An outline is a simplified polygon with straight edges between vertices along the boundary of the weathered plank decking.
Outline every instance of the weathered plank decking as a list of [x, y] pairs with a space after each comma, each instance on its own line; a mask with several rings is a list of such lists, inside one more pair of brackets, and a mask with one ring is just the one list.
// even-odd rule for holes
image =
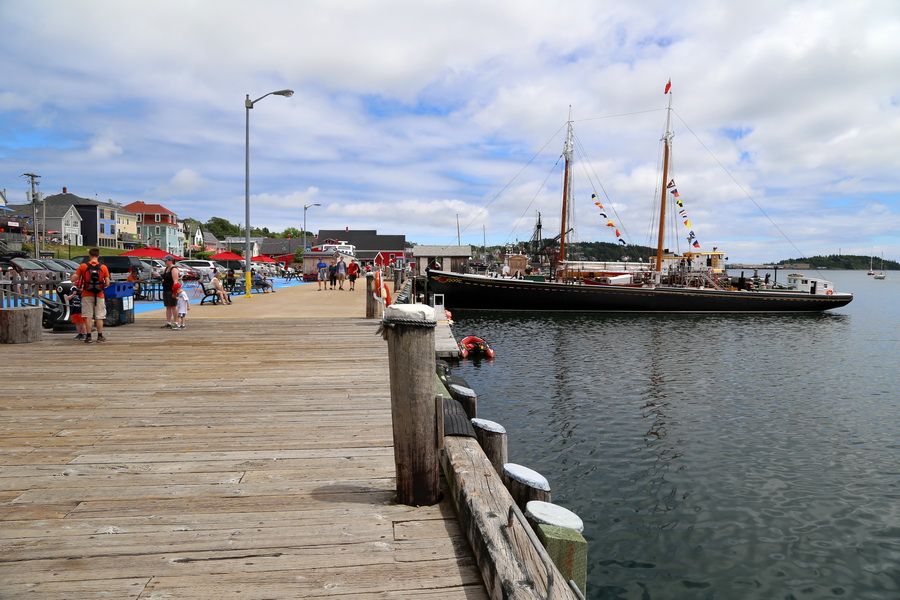
[[[486, 599], [482, 580], [448, 499], [436, 507], [412, 508], [396, 504], [386, 349], [373, 321], [349, 318], [231, 319], [227, 311], [232, 307], [195, 307], [190, 316], [214, 315], [216, 319], [191, 318], [185, 331], [159, 330], [160, 319], [139, 319], [136, 324], [107, 330], [111, 341], [104, 345], [75, 343], [69, 335], [44, 334], [42, 343], [0, 348], [5, 373], [0, 403], [0, 598], [298, 598], [302, 597]], [[254, 297], [256, 313], [265, 305]]]

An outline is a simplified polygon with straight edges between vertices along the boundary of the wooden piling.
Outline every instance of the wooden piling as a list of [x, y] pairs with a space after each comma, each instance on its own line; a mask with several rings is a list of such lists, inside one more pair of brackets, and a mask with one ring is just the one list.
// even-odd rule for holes
[[471, 421], [479, 444], [494, 467], [498, 475], [503, 474], [503, 467], [508, 461], [508, 453], [507, 434], [505, 428], [500, 424], [484, 419], [472, 418]]
[[524, 513], [528, 502], [535, 500], [550, 502], [551, 496], [549, 483], [545, 477], [536, 471], [515, 463], [506, 463], [503, 467], [503, 480], [512, 497]]
[[567, 579], [575, 582], [582, 594], [586, 594], [587, 548], [587, 543], [583, 535], [583, 522], [576, 514], [561, 506], [542, 501], [531, 501], [526, 506], [525, 514], [554, 563]]
[[370, 319], [375, 318], [376, 308], [376, 304], [377, 302], [374, 297], [374, 274], [370, 273], [366, 273], [365, 277], [366, 281], [366, 311], [365, 318]]
[[397, 497], [398, 503], [416, 506], [436, 504], [440, 498], [440, 459], [437, 442], [438, 438], [434, 396], [434, 329], [436, 325], [431, 307], [419, 304], [389, 306], [385, 311], [382, 327], [388, 346]]
[[6, 344], [29, 343], [41, 341], [43, 306], [22, 306], [9, 308], [0, 308], [0, 343]]
[[473, 419], [477, 418], [477, 393], [471, 388], [455, 383], [449, 382], [448, 389], [452, 397], [462, 405], [469, 419]]

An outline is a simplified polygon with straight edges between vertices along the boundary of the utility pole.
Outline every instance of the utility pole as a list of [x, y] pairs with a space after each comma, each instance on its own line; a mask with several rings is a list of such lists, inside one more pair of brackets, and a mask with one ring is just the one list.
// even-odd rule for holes
[[461, 245], [460, 234], [459, 215], [457, 212], [456, 217], [457, 231], [457, 235], [458, 245]]
[[26, 173], [21, 176], [28, 177], [30, 180], [31, 195], [33, 214], [34, 254], [34, 258], [40, 258], [40, 252], [39, 229], [37, 215], [37, 198], [35, 190], [36, 183], [36, 179], [40, 179], [39, 175], [31, 173]]

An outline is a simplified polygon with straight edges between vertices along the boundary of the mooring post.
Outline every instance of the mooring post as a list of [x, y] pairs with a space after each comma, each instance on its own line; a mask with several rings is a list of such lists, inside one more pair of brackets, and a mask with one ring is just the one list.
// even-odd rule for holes
[[366, 273], [365, 277], [366, 279], [366, 318], [369, 319], [375, 318], [376, 306], [376, 301], [373, 295], [374, 285], [374, 273]]
[[472, 418], [471, 421], [476, 434], [476, 438], [487, 457], [494, 467], [498, 475], [502, 475], [503, 471], [503, 467], [508, 461], [508, 457], [507, 434], [505, 428], [500, 424], [484, 419]]
[[549, 483], [545, 477], [536, 471], [515, 463], [506, 463], [503, 467], [503, 481], [519, 508], [524, 512], [529, 501], [536, 500], [550, 502], [551, 498]]
[[587, 549], [587, 543], [582, 534], [584, 526], [581, 518], [571, 511], [561, 506], [546, 502], [531, 501], [526, 504], [525, 514], [554, 563], [567, 580], [575, 581], [582, 594], [586, 594]]
[[437, 420], [435, 416], [434, 371], [434, 331], [436, 324], [432, 307], [423, 304], [391, 305], [385, 309], [382, 328], [388, 347], [397, 497], [398, 503], [415, 506], [432, 505], [440, 500], [440, 454], [438, 448]]
[[471, 388], [456, 383], [450, 382], [447, 387], [452, 397], [462, 405], [469, 419], [473, 419], [477, 418], [477, 393]]
[[31, 343], [40, 341], [42, 332], [42, 317], [43, 311], [42, 306], [27, 306], [5, 307], [0, 306], [0, 344]]

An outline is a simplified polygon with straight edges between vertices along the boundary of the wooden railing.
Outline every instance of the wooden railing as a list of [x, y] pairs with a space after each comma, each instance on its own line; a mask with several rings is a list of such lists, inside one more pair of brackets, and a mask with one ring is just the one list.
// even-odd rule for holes
[[42, 304], [42, 299], [55, 300], [55, 288], [61, 280], [57, 275], [47, 280], [38, 280], [26, 277], [0, 278], [0, 307], [7, 308], [26, 306], [36, 306]]

